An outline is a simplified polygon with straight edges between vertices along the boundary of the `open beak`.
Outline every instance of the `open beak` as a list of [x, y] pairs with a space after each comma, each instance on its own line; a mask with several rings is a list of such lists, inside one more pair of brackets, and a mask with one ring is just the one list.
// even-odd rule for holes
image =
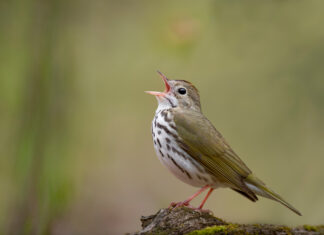
[[149, 91], [144, 91], [147, 93], [158, 97], [160, 96], [164, 97], [170, 90], [171, 88], [169, 84], [169, 81], [165, 75], [159, 71], [157, 71], [160, 76], [163, 80], [165, 84], [165, 90], [163, 92]]

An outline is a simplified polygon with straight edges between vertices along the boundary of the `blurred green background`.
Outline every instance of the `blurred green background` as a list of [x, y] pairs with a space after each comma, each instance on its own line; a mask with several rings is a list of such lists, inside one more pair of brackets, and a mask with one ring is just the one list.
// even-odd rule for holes
[[[220, 189], [212, 194], [206, 205], [217, 216], [229, 221], [244, 223], [318, 224], [324, 222], [324, 143], [324, 65], [324, 28], [323, 1], [188, 1], [146, 1], [24, 0], [5, 0], [0, 2], [0, 195], [0, 230], [5, 234], [120, 234], [139, 230], [139, 216], [153, 213], [173, 201], [182, 201], [197, 190], [179, 181], [161, 165], [154, 153], [151, 137], [150, 126], [157, 105], [155, 98], [145, 94], [143, 90], [163, 90], [163, 84], [156, 73], [157, 68], [170, 78], [190, 80], [200, 89], [203, 112], [223, 134], [234, 149], [256, 174], [304, 214], [300, 218], [277, 203], [264, 199], [254, 204], [230, 190]], [[202, 197], [192, 203], [198, 205]]]

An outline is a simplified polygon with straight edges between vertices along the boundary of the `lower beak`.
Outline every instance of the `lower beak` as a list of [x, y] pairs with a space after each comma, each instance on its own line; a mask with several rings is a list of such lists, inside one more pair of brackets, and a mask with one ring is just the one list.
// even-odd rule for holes
[[164, 97], [166, 93], [162, 92], [150, 91], [145, 91], [146, 93], [156, 96], [160, 96]]

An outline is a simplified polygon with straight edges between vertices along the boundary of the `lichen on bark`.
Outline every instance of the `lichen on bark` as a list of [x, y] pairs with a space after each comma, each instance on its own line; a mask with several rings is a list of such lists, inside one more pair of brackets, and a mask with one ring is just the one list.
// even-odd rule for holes
[[197, 235], [228, 234], [228, 235], [235, 234], [264, 234], [268, 235], [272, 234], [289, 235], [304, 235], [308, 234], [315, 235], [319, 235], [324, 234], [324, 225], [316, 226], [306, 225], [295, 227], [290, 227], [281, 225], [263, 224], [238, 224], [226, 222], [220, 218], [214, 217], [211, 213], [198, 211], [185, 207], [179, 207], [181, 208], [169, 209], [161, 209], [155, 214], [148, 216], [141, 216], [142, 230], [131, 234], [135, 235], [158, 234], [160, 235], [165, 234], [176, 235], [180, 234]]

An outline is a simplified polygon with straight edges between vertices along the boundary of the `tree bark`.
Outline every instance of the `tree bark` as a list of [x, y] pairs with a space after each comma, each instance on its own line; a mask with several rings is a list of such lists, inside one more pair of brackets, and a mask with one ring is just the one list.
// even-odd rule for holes
[[214, 217], [211, 213], [198, 211], [185, 207], [173, 209], [160, 209], [156, 214], [148, 216], [141, 216], [142, 230], [138, 232], [132, 233], [132, 235], [157, 234], [169, 234], [173, 235], [180, 234], [201, 235], [206, 234], [210, 235], [213, 234], [229, 234], [227, 235], [236, 234], [275, 234], [286, 235], [294, 234], [292, 235], [306, 234], [317, 235], [324, 234], [324, 225], [316, 226], [305, 225], [296, 227], [289, 227], [281, 225], [263, 224], [237, 224], [226, 222], [224, 220]]

